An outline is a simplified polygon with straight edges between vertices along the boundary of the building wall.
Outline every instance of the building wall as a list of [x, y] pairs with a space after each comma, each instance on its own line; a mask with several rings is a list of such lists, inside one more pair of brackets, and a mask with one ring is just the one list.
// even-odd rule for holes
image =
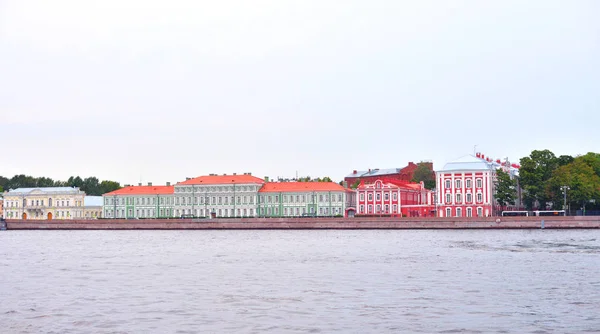
[[168, 218], [175, 217], [173, 208], [174, 196], [170, 194], [159, 195], [155, 194], [138, 194], [134, 195], [107, 195], [103, 196], [102, 216], [105, 218]]
[[492, 214], [493, 192], [493, 180], [496, 173], [492, 170], [487, 171], [466, 171], [438, 172], [436, 176], [438, 208], [438, 217], [466, 217], [489, 216]]
[[287, 217], [307, 215], [324, 216], [344, 216], [345, 212], [347, 199], [345, 191], [323, 191], [301, 192], [283, 191], [281, 192], [269, 192], [259, 193], [258, 204], [258, 215], [262, 217]]
[[84, 199], [85, 195], [82, 191], [76, 190], [69, 192], [44, 192], [42, 187], [40, 190], [31, 193], [17, 194], [13, 194], [6, 192], [4, 198], [5, 205], [3, 216], [6, 219], [36, 219], [40, 220], [45, 219], [75, 219], [84, 217]]
[[91, 219], [102, 218], [102, 214], [103, 210], [102, 211], [102, 206], [88, 206], [84, 207], [84, 218], [87, 219]]
[[379, 179], [372, 183], [363, 182], [356, 190], [357, 196], [357, 215], [391, 215], [414, 216], [429, 216], [434, 208], [431, 195], [429, 190], [425, 189], [421, 184], [419, 188], [399, 185], [392, 183], [397, 180]]
[[257, 195], [261, 185], [257, 184], [245, 184], [217, 184], [195, 185], [176, 185], [174, 196], [174, 215], [177, 217], [185, 216], [204, 217], [210, 217], [212, 213], [216, 217], [255, 217], [257, 214]]

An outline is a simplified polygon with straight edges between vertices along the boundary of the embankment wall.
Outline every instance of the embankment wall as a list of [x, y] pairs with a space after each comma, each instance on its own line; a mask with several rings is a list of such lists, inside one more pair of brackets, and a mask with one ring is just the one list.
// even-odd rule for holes
[[179, 230], [192, 229], [196, 230], [209, 229], [538, 229], [543, 227], [547, 229], [600, 229], [600, 217], [587, 217], [576, 216], [572, 217], [499, 217], [477, 218], [276, 218], [194, 219], [121, 219], [80, 220], [7, 220], [7, 230], [58, 230], [62, 229], [73, 230], [133, 230], [137, 229], [156, 230], [164, 229]]

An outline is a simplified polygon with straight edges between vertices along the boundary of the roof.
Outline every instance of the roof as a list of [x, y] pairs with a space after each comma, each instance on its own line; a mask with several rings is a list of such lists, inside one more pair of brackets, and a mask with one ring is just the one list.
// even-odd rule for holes
[[87, 207], [91, 207], [102, 206], [103, 204], [103, 200], [102, 196], [85, 196], [84, 199], [84, 206]]
[[490, 163], [483, 159], [476, 157], [472, 155], [466, 155], [445, 164], [441, 171], [459, 171], [466, 170], [471, 171], [484, 170], [488, 170], [492, 169]]
[[402, 170], [402, 168], [396, 168], [380, 169], [376, 168], [378, 169], [374, 169], [363, 171], [358, 171], [355, 173], [350, 174], [345, 177], [361, 177], [374, 176], [378, 176], [394, 174], [399, 174]]
[[302, 192], [325, 191], [344, 191], [347, 189], [342, 186], [334, 182], [270, 182], [265, 184], [258, 192]]
[[107, 193], [103, 194], [103, 196], [124, 195], [149, 195], [170, 194], [174, 194], [174, 186], [129, 186]]
[[214, 175], [202, 176], [194, 178], [178, 183], [177, 185], [194, 185], [207, 184], [211, 185], [228, 184], [263, 184], [264, 180], [254, 176], [247, 174], [240, 175]]
[[47, 193], [63, 193], [76, 192], [80, 191], [80, 189], [76, 187], [37, 187], [33, 188], [19, 188], [8, 191], [8, 194], [26, 194], [36, 190]]

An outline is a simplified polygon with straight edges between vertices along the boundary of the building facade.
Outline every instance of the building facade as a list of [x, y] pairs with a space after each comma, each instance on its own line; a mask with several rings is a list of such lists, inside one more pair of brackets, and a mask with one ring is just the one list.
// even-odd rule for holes
[[356, 190], [357, 196], [358, 215], [396, 216], [411, 217], [426, 217], [435, 215], [435, 207], [433, 200], [433, 192], [426, 189], [422, 183], [416, 183], [404, 182], [393, 179], [381, 178], [371, 182], [362, 181]]
[[174, 190], [174, 204], [175, 216], [180, 217], [253, 217], [257, 216], [257, 211], [258, 193], [265, 181], [248, 173], [243, 174], [221, 175], [212, 174], [188, 179], [175, 185]]
[[4, 219], [46, 219], [50, 220], [55, 219], [78, 219], [84, 217], [84, 203], [85, 193], [78, 188], [66, 187], [50, 187], [48, 188], [20, 188], [4, 192], [5, 209], [3, 215]]
[[351, 204], [354, 197], [349, 194], [348, 189], [334, 182], [268, 182], [260, 189], [258, 199], [258, 215], [261, 217], [290, 217], [313, 216], [347, 216]]
[[136, 186], [127, 186], [112, 192], [102, 195], [102, 216], [105, 218], [123, 218], [127, 219], [138, 218], [170, 218], [175, 217], [174, 206], [174, 187], [169, 185], [163, 186], [154, 186], [150, 183], [145, 186], [140, 185]]
[[495, 168], [490, 161], [478, 156], [466, 155], [454, 161], [449, 162], [440, 170], [436, 172], [437, 197], [438, 213], [438, 217], [485, 217], [492, 216], [495, 173]]

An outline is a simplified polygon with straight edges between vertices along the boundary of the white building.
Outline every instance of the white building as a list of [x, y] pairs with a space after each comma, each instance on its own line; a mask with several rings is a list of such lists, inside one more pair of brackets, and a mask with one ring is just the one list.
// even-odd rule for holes
[[84, 203], [85, 193], [78, 188], [73, 187], [51, 187], [45, 188], [20, 188], [4, 192], [4, 207], [3, 218], [8, 219], [76, 219], [84, 217]]

